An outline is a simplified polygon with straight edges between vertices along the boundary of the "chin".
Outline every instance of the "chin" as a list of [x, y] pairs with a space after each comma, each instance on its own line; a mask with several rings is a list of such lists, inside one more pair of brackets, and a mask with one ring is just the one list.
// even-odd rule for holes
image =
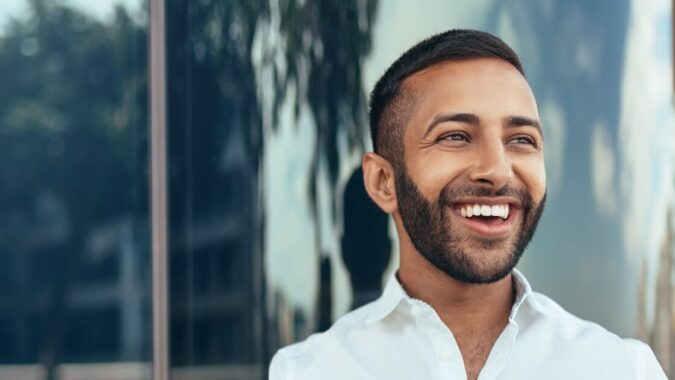
[[484, 243], [474, 247], [462, 249], [459, 257], [446, 260], [439, 268], [451, 277], [466, 283], [481, 284], [488, 284], [496, 282], [506, 277], [518, 263], [520, 257], [513, 254], [513, 244], [509, 244], [509, 247], [500, 249], [493, 246], [497, 243], [492, 241], [493, 245], [486, 247]]

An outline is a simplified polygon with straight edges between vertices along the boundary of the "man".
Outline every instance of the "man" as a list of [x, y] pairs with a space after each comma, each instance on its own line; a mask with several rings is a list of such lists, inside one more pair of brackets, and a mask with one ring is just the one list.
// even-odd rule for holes
[[372, 91], [370, 120], [374, 152], [363, 155], [364, 184], [369, 195], [380, 208], [393, 216], [400, 242], [400, 269], [389, 280], [381, 298], [340, 318], [328, 331], [278, 351], [269, 368], [272, 379], [666, 379], [649, 346], [634, 340], [624, 340], [593, 323], [576, 318], [547, 297], [532, 291], [524, 276], [514, 268], [535, 231], [547, 195], [544, 162], [544, 142], [537, 106], [518, 57], [502, 40], [481, 31], [453, 30], [423, 41], [404, 54], [386, 72]]

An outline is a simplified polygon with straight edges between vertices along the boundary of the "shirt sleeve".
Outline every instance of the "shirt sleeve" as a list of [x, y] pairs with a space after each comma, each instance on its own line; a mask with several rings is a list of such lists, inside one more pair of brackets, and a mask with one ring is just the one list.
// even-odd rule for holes
[[636, 379], [641, 380], [667, 380], [665, 373], [658, 362], [651, 348], [646, 344], [638, 340], [632, 339], [626, 339], [631, 357], [635, 366], [636, 372]]
[[278, 351], [273, 357], [270, 364], [268, 378], [270, 380], [284, 380], [288, 379], [287, 374], [287, 362], [282, 352]]

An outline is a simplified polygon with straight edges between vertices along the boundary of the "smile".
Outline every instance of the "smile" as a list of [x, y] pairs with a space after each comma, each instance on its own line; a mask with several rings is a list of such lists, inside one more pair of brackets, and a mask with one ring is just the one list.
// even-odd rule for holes
[[484, 216], [488, 217], [491, 216], [495, 217], [499, 217], [503, 219], [507, 219], [509, 214], [509, 204], [493, 205], [486, 205], [474, 204], [472, 205], [466, 205], [459, 208], [460, 213], [463, 217], [470, 218], [477, 216]]
[[468, 229], [471, 234], [490, 239], [504, 238], [513, 232], [515, 217], [519, 214], [520, 206], [520, 202], [513, 202], [505, 200], [501, 201], [493, 200], [488, 202], [477, 199], [472, 201], [465, 201], [453, 204], [452, 208], [453, 210], [452, 214], [464, 228]]

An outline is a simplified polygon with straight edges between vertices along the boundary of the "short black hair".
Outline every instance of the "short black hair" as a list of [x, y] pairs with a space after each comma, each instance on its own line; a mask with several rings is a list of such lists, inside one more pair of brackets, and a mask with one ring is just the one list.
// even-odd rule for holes
[[407, 51], [390, 66], [376, 84], [371, 94], [370, 103], [370, 128], [374, 151], [395, 164], [399, 163], [403, 158], [402, 138], [403, 132], [402, 124], [406, 123], [414, 102], [414, 96], [410, 90], [402, 90], [402, 84], [406, 78], [417, 72], [445, 61], [458, 61], [483, 58], [494, 58], [501, 59], [511, 64], [524, 76], [525, 74], [518, 56], [508, 45], [496, 36], [482, 31], [455, 29], [438, 34], [422, 41]]

